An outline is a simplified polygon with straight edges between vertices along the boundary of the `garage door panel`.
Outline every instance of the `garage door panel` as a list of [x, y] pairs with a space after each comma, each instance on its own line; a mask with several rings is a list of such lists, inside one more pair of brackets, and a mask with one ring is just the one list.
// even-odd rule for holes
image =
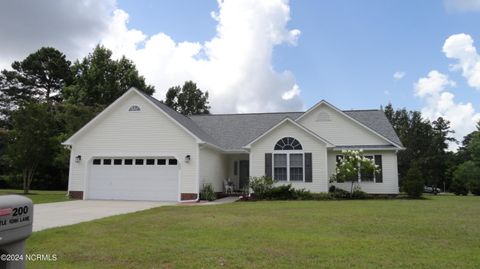
[[178, 201], [178, 189], [179, 167], [176, 165], [157, 165], [156, 161], [154, 165], [146, 165], [144, 161], [144, 165], [124, 165], [123, 161], [121, 165], [103, 165], [103, 160], [101, 165], [95, 165], [91, 164], [90, 169], [87, 195], [89, 199], [106, 199], [129, 200]]

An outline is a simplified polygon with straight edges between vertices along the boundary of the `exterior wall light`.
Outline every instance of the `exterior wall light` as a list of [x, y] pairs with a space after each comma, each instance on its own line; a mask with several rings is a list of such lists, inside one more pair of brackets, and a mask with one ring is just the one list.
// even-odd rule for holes
[[75, 158], [75, 162], [78, 163], [81, 161], [81, 155], [77, 155]]
[[190, 162], [191, 158], [191, 156], [190, 155], [186, 155], [185, 158], [185, 162], [188, 163]]

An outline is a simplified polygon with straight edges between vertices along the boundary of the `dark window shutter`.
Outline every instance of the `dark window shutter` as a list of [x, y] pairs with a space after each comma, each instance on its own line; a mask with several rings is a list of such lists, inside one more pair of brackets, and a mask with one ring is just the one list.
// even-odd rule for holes
[[383, 181], [383, 172], [382, 159], [382, 155], [376, 155], [374, 156], [375, 160], [375, 164], [379, 166], [380, 170], [380, 171], [375, 173], [375, 178], [377, 183], [382, 183]]
[[305, 153], [305, 182], [312, 182], [312, 153]]
[[268, 177], [272, 178], [272, 153], [265, 153], [265, 176]]

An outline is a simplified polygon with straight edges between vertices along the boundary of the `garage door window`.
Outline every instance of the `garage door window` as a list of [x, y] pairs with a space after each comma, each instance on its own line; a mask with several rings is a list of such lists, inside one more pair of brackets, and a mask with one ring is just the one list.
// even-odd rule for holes
[[147, 159], [146, 162], [147, 165], [154, 165], [155, 164], [155, 160], [153, 159]]
[[122, 159], [114, 159], [114, 165], [122, 165]]
[[166, 159], [158, 159], [157, 161], [157, 165], [166, 165]]
[[135, 159], [135, 165], [143, 165], [144, 164], [144, 160], [142, 159]]
[[103, 162], [104, 165], [111, 165], [112, 161], [111, 159], [104, 159]]
[[132, 165], [133, 163], [133, 159], [125, 159], [124, 161], [124, 165]]
[[169, 163], [168, 161], [169, 165], [177, 165], [177, 160], [175, 159], [169, 159]]
[[101, 159], [94, 159], [93, 161], [93, 165], [100, 165], [101, 163]]

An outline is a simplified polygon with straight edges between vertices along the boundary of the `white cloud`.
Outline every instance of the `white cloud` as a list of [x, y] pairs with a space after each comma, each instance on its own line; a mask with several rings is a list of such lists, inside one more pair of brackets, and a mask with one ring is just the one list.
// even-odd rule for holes
[[473, 44], [474, 42], [471, 36], [463, 33], [450, 36], [445, 42], [443, 47], [443, 51], [447, 58], [455, 59], [459, 62], [453, 66], [453, 70], [462, 70], [462, 74], [467, 80], [469, 85], [477, 89], [480, 89], [480, 56], [477, 52]]
[[290, 100], [295, 97], [300, 95], [301, 91], [298, 85], [296, 84], [294, 84], [292, 88], [286, 92], [283, 93], [282, 98], [284, 100]]
[[449, 11], [463, 12], [476, 11], [480, 11], [480, 0], [444, 0], [444, 4], [446, 9]]
[[67, 0], [16, 0], [14, 1], [0, 1], [0, 69], [9, 68], [11, 63], [15, 60], [22, 60], [29, 54], [44, 46], [52, 46], [62, 51], [72, 60], [86, 55], [99, 40], [99, 37], [105, 34], [112, 17], [112, 12], [115, 8], [115, 0], [109, 0], [104, 1], [84, 0], [73, 1]]
[[[480, 119], [480, 113], [476, 112], [471, 102], [465, 103], [457, 103], [454, 101], [455, 95], [448, 90], [456, 85], [454, 81], [450, 80], [447, 75], [441, 73], [435, 70], [428, 72], [427, 77], [420, 78], [414, 85], [415, 95], [421, 98], [425, 104], [421, 111], [423, 116], [432, 121], [437, 119], [438, 117], [442, 117], [450, 121], [450, 126], [455, 132], [454, 136], [457, 140], [461, 141], [465, 135], [471, 132], [475, 129], [475, 125]], [[450, 149], [456, 149], [456, 145], [450, 143]]]
[[396, 80], [400, 80], [403, 79], [406, 74], [406, 73], [402, 71], [398, 71], [393, 74], [393, 78]]
[[124, 54], [135, 62], [141, 74], [145, 76], [148, 82], [156, 86], [156, 97], [163, 99], [165, 92], [170, 86], [183, 84], [185, 80], [192, 80], [198, 84], [201, 90], [209, 90], [213, 112], [234, 112], [298, 110], [303, 108], [303, 103], [299, 96], [300, 88], [295, 82], [294, 75], [290, 71], [277, 72], [272, 65], [273, 48], [280, 44], [296, 44], [300, 31], [287, 29], [287, 24], [290, 19], [288, 2], [283, 0], [258, 1], [254, 0], [236, 1], [219, 1], [219, 9], [217, 13], [212, 13], [212, 17], [218, 22], [215, 36], [207, 42], [177, 42], [163, 32], [148, 36], [138, 30], [128, 28], [128, 14], [121, 10], [116, 10], [109, 28], [110, 33], [102, 39], [102, 43], [113, 51], [117, 57]]

